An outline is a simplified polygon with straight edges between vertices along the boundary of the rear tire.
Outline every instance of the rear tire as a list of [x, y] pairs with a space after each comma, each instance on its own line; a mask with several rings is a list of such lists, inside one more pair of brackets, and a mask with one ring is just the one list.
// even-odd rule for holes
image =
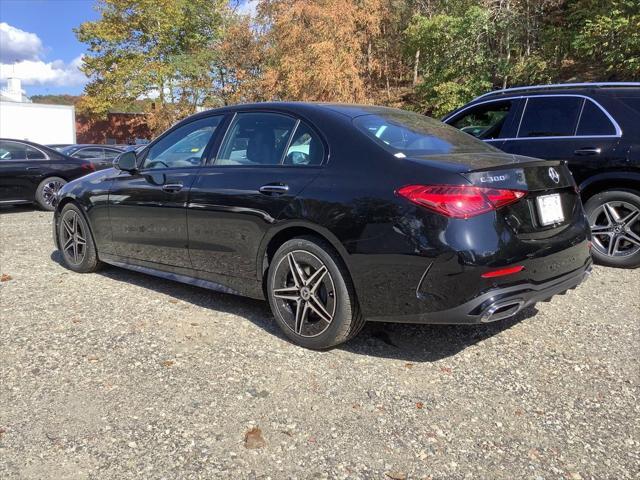
[[76, 205], [69, 203], [62, 210], [58, 218], [57, 234], [64, 265], [71, 270], [80, 273], [90, 273], [94, 272], [100, 268], [102, 264], [98, 259], [97, 252], [90, 228], [82, 212]]
[[67, 183], [63, 178], [57, 177], [49, 177], [40, 182], [36, 190], [35, 199], [40, 208], [47, 211], [54, 211], [57, 203], [56, 193]]
[[286, 241], [276, 252], [270, 264], [267, 279], [267, 296], [276, 321], [287, 337], [300, 346], [312, 349], [328, 349], [346, 341], [356, 335], [364, 324], [364, 319], [360, 311], [352, 281], [346, 267], [337, 253], [329, 244], [322, 240], [311, 236], [306, 236]]
[[592, 255], [596, 263], [607, 266], [622, 268], [636, 268], [640, 266], [640, 193], [635, 190], [606, 190], [593, 196], [585, 203], [585, 209], [592, 232], [593, 244]]

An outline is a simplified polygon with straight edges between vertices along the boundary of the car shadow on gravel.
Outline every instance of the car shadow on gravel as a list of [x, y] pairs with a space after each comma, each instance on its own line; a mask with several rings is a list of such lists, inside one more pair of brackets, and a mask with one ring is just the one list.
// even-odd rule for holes
[[[468, 347], [487, 339], [538, 313], [536, 307], [529, 307], [510, 319], [488, 324], [470, 325], [429, 325], [369, 322], [365, 324], [364, 328], [355, 338], [337, 348], [354, 354], [401, 360], [409, 362], [434, 362], [454, 355]], [[117, 282], [129, 283], [209, 310], [236, 315], [247, 319], [268, 333], [282, 339], [286, 339], [274, 320], [267, 302], [213, 291], [117, 267], [106, 266], [97, 273]], [[50, 259], [63, 266], [60, 251], [53, 251]], [[126, 287], [122, 287], [123, 296], [126, 292]]]

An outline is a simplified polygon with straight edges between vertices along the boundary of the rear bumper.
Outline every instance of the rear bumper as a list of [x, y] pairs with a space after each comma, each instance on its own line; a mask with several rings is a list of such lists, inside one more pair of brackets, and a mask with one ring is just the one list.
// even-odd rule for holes
[[513, 316], [523, 309], [540, 301], [545, 301], [557, 294], [561, 294], [576, 287], [591, 273], [592, 261], [589, 257], [583, 266], [571, 272], [541, 283], [532, 283], [528, 282], [501, 288], [496, 288], [483, 293], [461, 305], [446, 310], [410, 315], [368, 318], [369, 321], [408, 323], [441, 324], [472, 324], [492, 322]]

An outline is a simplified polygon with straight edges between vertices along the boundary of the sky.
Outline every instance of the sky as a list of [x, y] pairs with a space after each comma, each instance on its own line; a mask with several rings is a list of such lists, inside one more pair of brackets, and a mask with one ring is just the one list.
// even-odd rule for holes
[[[0, 86], [5, 87], [8, 76], [21, 78], [23, 88], [28, 96], [43, 94], [80, 94], [88, 80], [78, 68], [82, 63], [82, 56], [86, 49], [76, 38], [72, 30], [83, 22], [99, 19], [99, 15], [95, 9], [95, 0], [0, 0]], [[238, 10], [243, 13], [251, 14], [255, 12], [256, 0], [232, 0], [232, 4], [238, 3]]]

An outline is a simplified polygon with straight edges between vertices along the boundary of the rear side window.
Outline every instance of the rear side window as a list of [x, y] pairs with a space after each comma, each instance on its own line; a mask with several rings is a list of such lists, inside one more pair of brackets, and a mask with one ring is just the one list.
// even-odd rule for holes
[[316, 133], [312, 129], [301, 121], [295, 131], [286, 153], [284, 161], [284, 165], [305, 166], [316, 166], [322, 163], [324, 156], [324, 150], [322, 142]]
[[484, 139], [496, 139], [504, 137], [503, 132], [507, 117], [514, 103], [510, 101], [502, 101], [500, 102], [491, 102], [473, 107], [466, 111], [452, 123], [453, 126], [477, 138]]
[[27, 159], [32, 160], [43, 160], [47, 158], [45, 154], [41, 151], [37, 149], [27, 145], [25, 147], [26, 149]]
[[581, 108], [582, 108], [583, 98], [579, 97], [566, 97], [557, 96], [553, 97], [530, 97], [526, 104], [519, 130], [518, 137], [543, 137], [574, 136]]
[[353, 121], [356, 127], [377, 143], [397, 156], [418, 155], [425, 155], [472, 152], [497, 152], [495, 148], [462, 132], [455, 128], [423, 115], [405, 111], [388, 109], [373, 114], [369, 114], [356, 117]]
[[26, 151], [26, 145], [18, 143], [12, 142], [0, 142], [0, 160], [27, 160]]
[[104, 149], [103, 152], [104, 152], [103, 155], [105, 159], [112, 159], [119, 155], [120, 155], [121, 151], [112, 150], [108, 149]]
[[587, 136], [592, 135], [615, 135], [616, 131], [615, 127], [603, 110], [590, 100], [586, 100], [584, 106], [580, 119], [577, 132], [577, 135]]
[[294, 119], [285, 115], [274, 113], [238, 113], [230, 126], [215, 163], [217, 165], [248, 165], [252, 166], [267, 165], [277, 165], [281, 163], [292, 132], [296, 124]]

